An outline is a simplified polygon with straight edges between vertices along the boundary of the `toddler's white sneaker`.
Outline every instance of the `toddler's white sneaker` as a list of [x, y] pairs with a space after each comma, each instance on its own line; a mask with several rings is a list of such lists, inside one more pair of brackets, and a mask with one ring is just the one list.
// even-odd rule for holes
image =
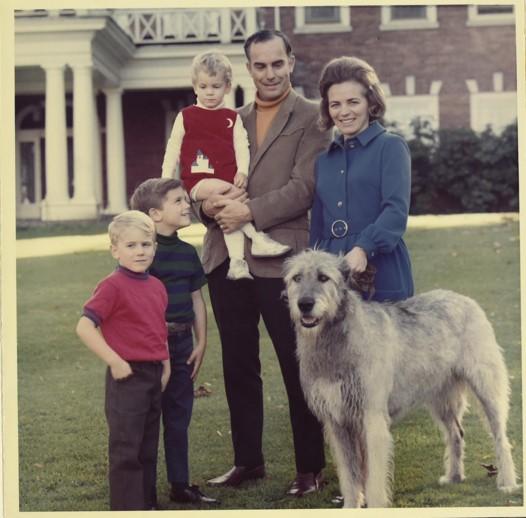
[[247, 262], [243, 259], [231, 259], [229, 269], [227, 274], [227, 278], [231, 280], [249, 279], [253, 279], [252, 275], [250, 274]]
[[271, 238], [267, 235], [263, 233], [260, 233], [252, 239], [252, 243], [251, 252], [253, 257], [275, 257], [280, 256], [290, 251], [292, 247], [280, 243]]

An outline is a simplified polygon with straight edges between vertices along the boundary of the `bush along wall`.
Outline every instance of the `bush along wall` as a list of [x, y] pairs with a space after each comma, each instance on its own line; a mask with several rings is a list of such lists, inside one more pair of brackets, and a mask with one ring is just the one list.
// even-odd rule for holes
[[[496, 212], [519, 211], [517, 123], [509, 124], [499, 136], [489, 127], [484, 132], [476, 132], [470, 129], [447, 129], [433, 130], [428, 123], [416, 119], [411, 123], [414, 133], [413, 137], [407, 140], [412, 156], [412, 177], [411, 214], [436, 214], [474, 212]], [[396, 126], [388, 128], [396, 132]]]

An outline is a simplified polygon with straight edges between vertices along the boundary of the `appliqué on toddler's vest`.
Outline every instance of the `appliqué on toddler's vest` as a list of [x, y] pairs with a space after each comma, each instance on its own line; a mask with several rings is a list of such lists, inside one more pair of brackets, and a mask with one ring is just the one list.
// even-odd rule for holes
[[180, 158], [181, 178], [186, 189], [190, 191], [196, 183], [202, 179], [214, 177], [232, 183], [237, 170], [237, 166], [235, 157], [233, 129], [238, 115], [234, 110], [223, 108], [215, 110], [208, 110], [193, 105], [182, 110], [185, 133], [182, 144]]
[[199, 149], [197, 152], [197, 156], [191, 166], [191, 174], [214, 174], [214, 168], [211, 166], [209, 158]]

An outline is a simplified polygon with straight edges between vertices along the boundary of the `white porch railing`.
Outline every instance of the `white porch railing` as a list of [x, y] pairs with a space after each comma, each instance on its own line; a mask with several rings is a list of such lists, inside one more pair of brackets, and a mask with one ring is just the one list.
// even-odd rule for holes
[[191, 43], [213, 42], [226, 43], [243, 41], [251, 34], [257, 30], [256, 7], [239, 8], [151, 9], [132, 9], [128, 10], [116, 9], [72, 9], [50, 10], [41, 9], [29, 10], [15, 10], [15, 16], [20, 18], [25, 17], [51, 17], [55, 18], [70, 17], [111, 16], [130, 37], [134, 43], [139, 45], [152, 44]]
[[116, 10], [113, 13], [113, 17], [116, 21], [131, 38], [135, 44], [155, 44], [215, 42], [226, 43], [242, 41], [256, 30], [256, 8], [235, 9], [231, 8], [201, 9]]

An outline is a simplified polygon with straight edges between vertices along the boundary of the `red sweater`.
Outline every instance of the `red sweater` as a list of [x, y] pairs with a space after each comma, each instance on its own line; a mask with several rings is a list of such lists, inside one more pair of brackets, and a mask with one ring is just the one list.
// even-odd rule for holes
[[181, 178], [188, 193], [201, 179], [216, 178], [232, 183], [237, 170], [234, 144], [233, 129], [238, 115], [236, 111], [226, 108], [222, 108], [215, 110], [207, 110], [194, 105], [182, 110], [185, 133], [182, 143], [180, 157], [180, 166]]
[[91, 298], [85, 303], [83, 314], [94, 322], [96, 326], [100, 326], [101, 332], [109, 346], [122, 358], [127, 361], [157, 361], [164, 360], [169, 358], [167, 346], [167, 329], [165, 319], [165, 312], [167, 305], [167, 295], [166, 290], [162, 282], [147, 273], [137, 273], [120, 267], [97, 285]]

